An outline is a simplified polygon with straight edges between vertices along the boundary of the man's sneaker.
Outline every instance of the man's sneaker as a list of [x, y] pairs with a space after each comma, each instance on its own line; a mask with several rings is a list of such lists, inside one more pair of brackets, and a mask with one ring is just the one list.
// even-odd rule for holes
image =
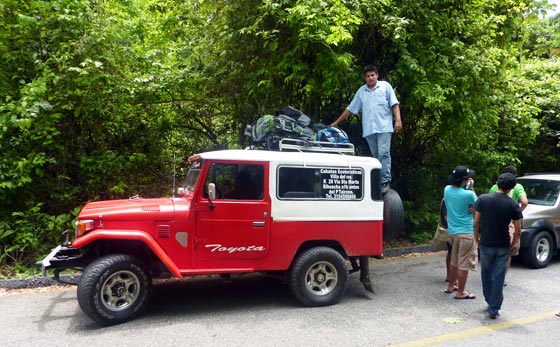
[[500, 315], [500, 314], [498, 310], [489, 310], [489, 318], [493, 319], [497, 319]]
[[390, 188], [390, 182], [387, 182], [382, 184], [381, 189], [382, 194], [386, 194]]

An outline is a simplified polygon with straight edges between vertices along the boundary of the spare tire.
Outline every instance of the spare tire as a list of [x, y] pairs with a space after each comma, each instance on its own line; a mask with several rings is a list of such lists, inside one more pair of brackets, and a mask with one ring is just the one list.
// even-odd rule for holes
[[383, 241], [389, 241], [394, 240], [403, 235], [404, 223], [404, 210], [401, 198], [395, 190], [389, 189], [383, 196], [384, 207], [383, 216], [384, 221], [383, 226]]

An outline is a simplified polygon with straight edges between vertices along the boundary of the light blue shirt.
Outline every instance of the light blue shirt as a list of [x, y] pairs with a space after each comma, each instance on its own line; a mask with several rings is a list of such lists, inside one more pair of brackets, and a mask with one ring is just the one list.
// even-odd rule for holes
[[393, 133], [393, 118], [392, 107], [396, 104], [400, 104], [391, 85], [387, 81], [378, 81], [373, 91], [368, 88], [367, 84], [359, 88], [350, 104], [347, 108], [352, 114], [359, 114], [360, 110], [362, 113], [362, 121], [363, 137], [376, 133]]
[[449, 185], [444, 188], [444, 197], [447, 210], [447, 216], [448, 230], [449, 234], [473, 234], [473, 214], [469, 213], [469, 208], [475, 204], [477, 197], [475, 193], [471, 190], [467, 190], [463, 188], [459, 188]]

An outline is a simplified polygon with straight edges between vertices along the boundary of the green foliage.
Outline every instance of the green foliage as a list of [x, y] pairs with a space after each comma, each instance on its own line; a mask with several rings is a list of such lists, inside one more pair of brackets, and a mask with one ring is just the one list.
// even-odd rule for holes
[[409, 236], [411, 240], [417, 244], [428, 244], [433, 239], [434, 235], [434, 231], [432, 230], [415, 230]]
[[[354, 58], [346, 48], [353, 40], [353, 35], [362, 23], [361, 9], [367, 5], [364, 1], [327, 1], [303, 0], [301, 1], [252, 1], [230, 2], [223, 8], [218, 27], [226, 33], [218, 46], [223, 60], [227, 67], [227, 87], [240, 88], [240, 93], [228, 94], [234, 96], [231, 101], [239, 111], [235, 115], [241, 122], [245, 123], [255, 120], [259, 114], [269, 113], [287, 104], [293, 105], [304, 110], [317, 121], [332, 119], [341, 109], [332, 110], [328, 107], [329, 99], [338, 97], [342, 86], [355, 77], [353, 68]], [[343, 93], [351, 93], [348, 89]], [[251, 16], [244, 15], [252, 12]]]
[[[549, 60], [541, 60], [537, 59], [529, 60], [524, 64], [523, 69], [515, 76], [516, 84], [515, 91], [523, 103], [520, 107], [536, 109], [535, 115], [531, 122], [537, 124], [536, 130], [538, 134], [534, 142], [528, 143], [520, 157], [521, 163], [520, 172], [537, 172], [541, 171], [550, 172], [557, 171], [560, 166], [560, 82], [556, 76], [560, 76], [560, 61], [557, 57]], [[527, 122], [526, 119], [519, 122]]]
[[[425, 201], [421, 204], [416, 201], [414, 203], [410, 201], [403, 201], [404, 208], [406, 212], [406, 230], [410, 230], [409, 237], [415, 242], [421, 244], [427, 243], [433, 238], [435, 229], [439, 219], [439, 207], [441, 199], [434, 199]], [[420, 206], [417, 210], [415, 206]]]
[[[404, 130], [393, 140], [393, 185], [405, 201], [406, 221], [414, 239], [422, 240], [433, 232], [438, 205], [449, 170], [460, 163], [476, 169], [476, 190], [485, 192], [504, 165], [515, 164], [523, 171], [558, 170], [560, 124], [559, 115], [559, 16], [544, 19], [545, 0], [483, 0], [472, 2], [429, 0], [388, 1], [342, 0], [140, 1], [38, 0], [4, 0], [0, 6], [0, 228], [1, 264], [32, 264], [39, 255], [55, 244], [60, 227], [71, 219], [68, 213], [87, 201], [140, 195], [147, 196], [171, 195], [174, 157], [182, 159], [206, 149], [244, 147], [243, 126], [288, 104], [304, 110], [314, 121], [329, 124], [342, 112], [363, 80], [360, 68], [370, 62], [379, 66], [381, 78], [392, 82], [400, 101]], [[369, 155], [358, 117], [352, 117], [342, 124], [361, 155]]]
[[434, 223], [419, 221], [410, 211], [423, 210], [427, 196], [439, 201], [450, 170], [457, 165], [466, 165], [477, 170], [477, 189], [482, 192], [489, 187], [503, 166], [512, 164], [519, 165], [522, 156], [538, 135], [539, 123], [535, 118], [539, 111], [537, 107], [524, 101], [517, 92], [518, 83], [514, 77], [523, 68], [519, 63], [519, 53], [523, 44], [523, 31], [527, 24], [534, 22], [539, 11], [536, 2], [521, 2], [515, 1], [497, 2], [491, 1], [465, 2], [413, 1], [394, 10], [397, 17], [404, 19], [391, 27], [394, 39], [379, 48], [390, 57], [382, 57], [380, 61], [394, 62], [394, 70], [390, 77], [400, 97], [404, 131], [394, 137], [393, 174], [397, 189], [403, 198], [412, 202], [413, 206], [407, 212], [407, 219], [412, 219], [422, 229], [432, 230]]
[[72, 228], [71, 223], [78, 211], [74, 209], [73, 214], [67, 213], [54, 216], [41, 211], [42, 205], [40, 203], [24, 212], [13, 212], [9, 221], [0, 221], [0, 264], [10, 267], [17, 270], [19, 265], [24, 265], [41, 255], [46, 253], [58, 243], [61, 231]]

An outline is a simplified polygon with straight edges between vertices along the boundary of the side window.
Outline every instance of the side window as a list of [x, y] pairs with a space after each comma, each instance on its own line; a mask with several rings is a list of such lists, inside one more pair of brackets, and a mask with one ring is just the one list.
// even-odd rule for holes
[[280, 167], [278, 177], [278, 198], [320, 198], [320, 185], [319, 178], [317, 175], [317, 169], [311, 168], [287, 167]]
[[208, 198], [207, 189], [209, 183], [214, 183], [216, 187], [216, 200], [262, 200], [264, 189], [264, 169], [262, 165], [242, 164], [235, 164], [213, 163], [210, 168], [205, 184], [206, 189], [203, 194], [204, 198]]
[[372, 200], [383, 200], [383, 197], [381, 191], [381, 178], [380, 169], [373, 169], [370, 174], [371, 180], [371, 196]]
[[328, 200], [357, 201], [363, 199], [363, 186], [364, 174], [362, 169], [334, 168], [287, 167], [280, 167], [278, 171], [278, 188], [277, 195], [279, 199], [313, 199]]

